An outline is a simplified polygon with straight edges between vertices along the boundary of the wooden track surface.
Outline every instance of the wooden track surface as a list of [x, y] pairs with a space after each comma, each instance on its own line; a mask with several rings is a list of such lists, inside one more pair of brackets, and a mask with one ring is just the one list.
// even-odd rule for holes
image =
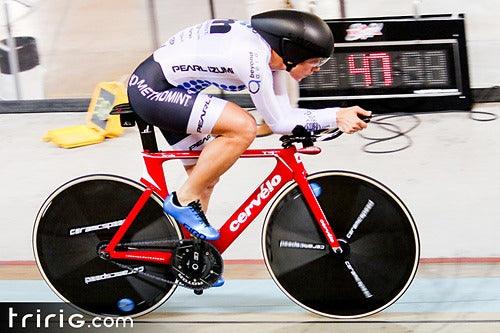
[[[491, 262], [491, 263], [478, 262], [474, 263], [428, 263], [424, 262], [419, 265], [418, 276], [431, 278], [446, 277], [496, 277], [500, 276], [500, 263]], [[260, 260], [228, 260], [225, 264], [225, 268], [224, 275], [226, 279], [271, 279], [264, 263]], [[42, 278], [34, 262], [23, 262], [15, 263], [0, 263], [0, 280], [37, 280]]]

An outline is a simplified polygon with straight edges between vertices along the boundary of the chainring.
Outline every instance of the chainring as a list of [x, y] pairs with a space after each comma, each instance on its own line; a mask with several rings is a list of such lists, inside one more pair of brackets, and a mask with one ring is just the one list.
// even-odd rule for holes
[[214, 246], [207, 242], [202, 240], [195, 239], [193, 240], [183, 240], [179, 242], [179, 246], [175, 249], [173, 263], [172, 267], [176, 273], [178, 279], [184, 287], [197, 290], [210, 288], [216, 282], [223, 272], [223, 260], [220, 253]]

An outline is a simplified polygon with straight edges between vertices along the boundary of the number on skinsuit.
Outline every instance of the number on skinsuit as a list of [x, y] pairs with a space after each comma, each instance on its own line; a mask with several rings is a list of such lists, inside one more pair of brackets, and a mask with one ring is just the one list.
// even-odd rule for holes
[[230, 31], [231, 29], [231, 24], [235, 22], [235, 20], [229, 19], [225, 20], [214, 20], [211, 25], [210, 28], [210, 33], [226, 33]]

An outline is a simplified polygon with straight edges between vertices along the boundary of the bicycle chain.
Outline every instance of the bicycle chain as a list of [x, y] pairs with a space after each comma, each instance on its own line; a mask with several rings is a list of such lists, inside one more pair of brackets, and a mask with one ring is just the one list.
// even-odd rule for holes
[[[142, 272], [136, 271], [133, 266], [128, 265], [112, 260], [108, 258], [104, 255], [100, 255], [101, 258], [119, 267], [127, 270], [132, 273], [133, 272], [138, 275], [142, 276], [168, 284], [178, 286], [190, 288], [181, 282], [171, 281], [156, 275], [151, 274], [146, 272]], [[170, 240], [172, 241], [164, 240], [159, 240], [157, 241], [143, 241], [137, 242], [119, 243], [118, 246], [139, 246], [152, 245], [169, 244], [173, 246], [177, 245], [182, 244], [182, 240]], [[185, 275], [179, 270], [175, 267], [171, 266], [171, 267], [176, 273]]]
[[173, 285], [182, 286], [184, 285], [180, 283], [175, 281], [168, 280], [159, 276], [151, 274], [146, 272], [142, 272], [136, 271], [134, 267], [132, 266], [126, 265], [113, 260], [111, 260], [102, 256], [100, 257], [115, 265], [121, 268], [126, 269], [130, 272], [142, 276], [168, 284]]
[[151, 245], [155, 245], [166, 244], [168, 248], [170, 246], [174, 247], [179, 244], [182, 244], [182, 240], [159, 240], [155, 241], [142, 241], [136, 242], [120, 243], [116, 246], [138, 246]]

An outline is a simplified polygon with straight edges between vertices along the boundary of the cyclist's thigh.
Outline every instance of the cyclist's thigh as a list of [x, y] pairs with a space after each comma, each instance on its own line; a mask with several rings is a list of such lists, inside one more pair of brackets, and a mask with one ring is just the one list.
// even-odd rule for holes
[[223, 111], [227, 101], [208, 95], [203, 94], [180, 87], [175, 87], [166, 80], [160, 66], [151, 56], [140, 65], [131, 76], [128, 85], [128, 93], [129, 101], [135, 111], [144, 121], [161, 129], [182, 134], [209, 134]]
[[[173, 150], [202, 150], [208, 143], [214, 139], [213, 135], [207, 134], [186, 134], [178, 133], [162, 129], [160, 129], [166, 140]], [[196, 164], [197, 159], [181, 159], [182, 163], [187, 167]]]
[[236, 104], [228, 101], [217, 121], [214, 125], [211, 133], [215, 134], [219, 134], [234, 133], [244, 135], [247, 133], [251, 135], [256, 132], [256, 124], [255, 120], [247, 111]]

